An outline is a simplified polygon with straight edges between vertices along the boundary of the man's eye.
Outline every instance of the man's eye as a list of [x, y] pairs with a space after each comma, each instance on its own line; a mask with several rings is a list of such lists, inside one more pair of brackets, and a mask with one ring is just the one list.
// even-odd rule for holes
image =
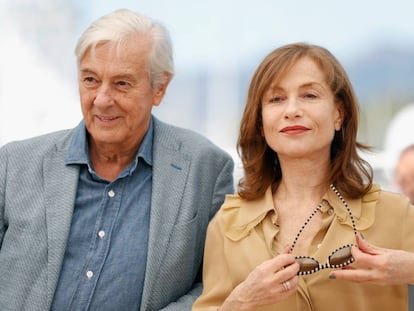
[[115, 83], [119, 86], [126, 87], [124, 86], [129, 86], [130, 84], [128, 82], [124, 81], [119, 81]]
[[86, 77], [82, 80], [85, 80], [83, 81], [89, 84], [96, 82], [96, 80], [92, 77]]

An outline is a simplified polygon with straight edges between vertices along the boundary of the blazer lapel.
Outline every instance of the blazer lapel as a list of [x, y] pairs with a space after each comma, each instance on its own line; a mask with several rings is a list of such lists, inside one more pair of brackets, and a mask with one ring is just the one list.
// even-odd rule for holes
[[159, 141], [157, 134], [154, 136], [153, 163], [153, 172], [152, 193], [148, 249], [146, 273], [141, 308], [145, 309], [150, 299], [150, 295], [152, 291], [152, 287], [156, 285], [158, 272], [162, 265], [173, 228], [179, 213], [183, 193], [189, 169], [190, 161], [185, 155], [180, 152], [178, 142], [173, 142], [167, 147], [164, 142]]
[[44, 181], [46, 217], [46, 221], [48, 245], [48, 300], [50, 303], [53, 297], [59, 275], [62, 261], [65, 251], [66, 242], [70, 228], [72, 215], [76, 193], [79, 172], [77, 167], [65, 166], [64, 159], [64, 155], [61, 151], [44, 158]]

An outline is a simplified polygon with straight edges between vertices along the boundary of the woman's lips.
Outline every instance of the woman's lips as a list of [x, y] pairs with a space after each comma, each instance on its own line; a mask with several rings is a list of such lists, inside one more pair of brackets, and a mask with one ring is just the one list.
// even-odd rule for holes
[[292, 134], [290, 135], [296, 134], [300, 134], [309, 130], [307, 127], [301, 126], [289, 126], [284, 128], [283, 128], [280, 132], [287, 134]]

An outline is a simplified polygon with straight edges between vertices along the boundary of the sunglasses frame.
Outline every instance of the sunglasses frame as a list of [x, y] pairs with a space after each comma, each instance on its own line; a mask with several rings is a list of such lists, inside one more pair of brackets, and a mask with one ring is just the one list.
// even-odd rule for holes
[[316, 265], [317, 266], [313, 269], [309, 270], [299, 270], [298, 275], [309, 275], [324, 269], [336, 269], [344, 267], [354, 262], [355, 260], [352, 256], [352, 255], [349, 256], [345, 262], [338, 264], [331, 264], [330, 261], [333, 255], [339, 251], [346, 248], [349, 248], [349, 252], [351, 252], [351, 249], [354, 244], [348, 244], [338, 248], [329, 255], [327, 262], [324, 264], [322, 264], [317, 260], [313, 257], [307, 256], [298, 256], [294, 258], [298, 261], [299, 265], [300, 263], [300, 259], [309, 259], [313, 261]]

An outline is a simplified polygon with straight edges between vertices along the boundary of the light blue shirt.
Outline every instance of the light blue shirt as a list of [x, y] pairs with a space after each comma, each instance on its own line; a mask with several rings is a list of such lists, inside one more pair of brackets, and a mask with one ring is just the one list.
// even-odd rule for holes
[[80, 123], [71, 142], [65, 161], [66, 165], [80, 165], [80, 172], [77, 194], [69, 236], [67, 242], [65, 254], [51, 309], [56, 311], [71, 310], [97, 310], [102, 311], [117, 310], [139, 310], [144, 283], [147, 254], [152, 182], [152, 156], [153, 120], [141, 144], [134, 161], [113, 181], [109, 182], [99, 177], [94, 171], [90, 161], [86, 128], [83, 122]]

